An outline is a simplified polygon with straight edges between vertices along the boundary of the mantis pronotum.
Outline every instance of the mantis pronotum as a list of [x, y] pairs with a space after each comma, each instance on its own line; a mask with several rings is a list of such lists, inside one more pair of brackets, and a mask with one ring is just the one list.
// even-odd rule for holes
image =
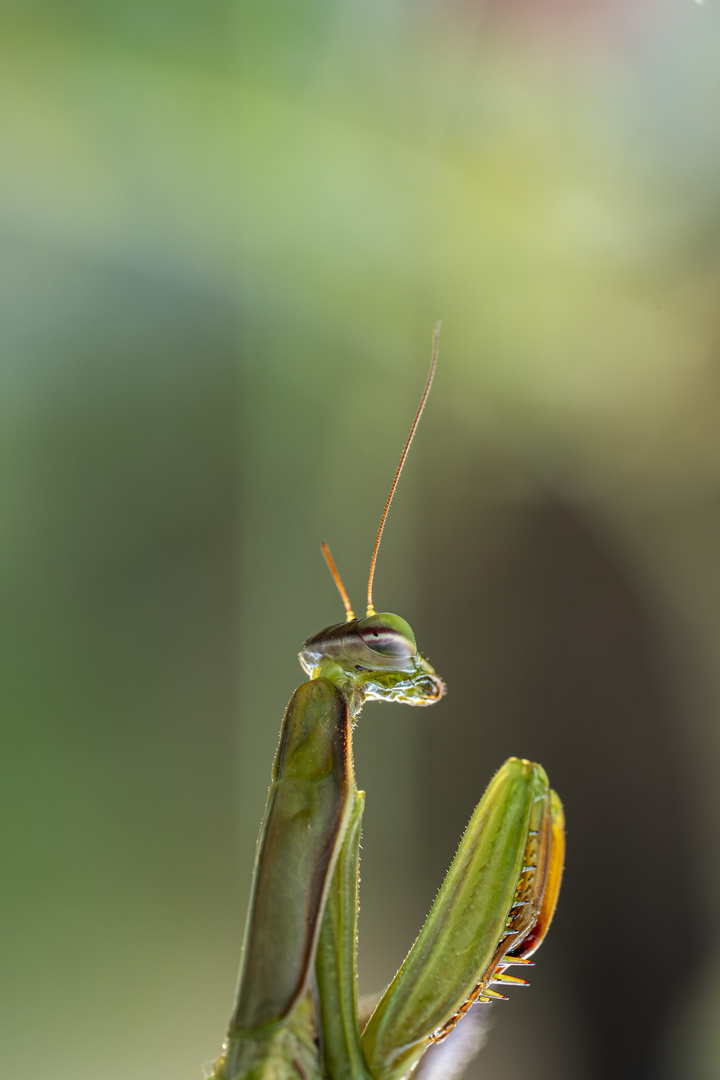
[[429, 706], [445, 695], [445, 685], [418, 650], [412, 628], [398, 615], [374, 612], [373, 591], [375, 564], [388, 510], [436, 370], [439, 323], [435, 329], [431, 370], [381, 518], [370, 567], [366, 617], [357, 619], [326, 544], [322, 548], [345, 607], [346, 619], [306, 640], [298, 657], [310, 679], [295, 690], [285, 713], [257, 853], [236, 1003], [223, 1053], [212, 1075], [219, 1080], [401, 1080], [410, 1073], [430, 1046], [446, 1037], [473, 1004], [504, 996], [496, 989], [525, 981], [506, 973], [510, 965], [526, 965], [548, 929], [558, 897], [564, 854], [563, 812], [541, 765], [511, 757], [495, 775], [473, 815], [432, 909], [413, 947], [361, 1032], [356, 991], [356, 947], [358, 856], [364, 796], [355, 785], [351, 744], [352, 727], [366, 698]]

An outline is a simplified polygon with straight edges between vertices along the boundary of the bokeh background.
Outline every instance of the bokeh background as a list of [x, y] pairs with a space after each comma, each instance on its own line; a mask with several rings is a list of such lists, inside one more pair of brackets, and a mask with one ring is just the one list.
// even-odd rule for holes
[[489, 1080], [709, 1080], [720, 1076], [720, 860], [720, 2], [684, 0], [256, 0], [224, 2], [2, 0], [0, 5], [1, 455], [0, 559], [2, 652], [0, 1075], [17, 1080], [196, 1080], [220, 1048], [233, 995], [253, 853], [282, 712], [301, 675], [295, 656], [304, 638], [342, 616], [318, 543], [328, 540], [358, 606], [381, 507], [426, 374], [434, 319], [444, 318], [437, 381], [389, 522], [376, 579], [376, 604], [407, 616], [450, 693], [431, 710], [368, 705], [355, 736], [358, 781], [367, 791], [360, 936], [362, 992], [382, 987], [414, 938], [473, 806], [496, 767], [511, 753], [542, 760], [567, 806], [569, 850], [560, 912], [527, 990], [491, 1008], [493, 1032], [471, 1075]]

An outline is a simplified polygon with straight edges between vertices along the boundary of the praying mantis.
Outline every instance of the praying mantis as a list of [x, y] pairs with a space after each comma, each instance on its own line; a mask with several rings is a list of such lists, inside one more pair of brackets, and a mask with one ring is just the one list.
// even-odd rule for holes
[[439, 322], [435, 328], [430, 372], [383, 511], [370, 566], [366, 617], [357, 619], [326, 544], [321, 547], [345, 607], [346, 619], [305, 640], [298, 658], [309, 679], [294, 691], [283, 719], [258, 846], [236, 1000], [222, 1054], [210, 1080], [401, 1080], [410, 1074], [431, 1046], [447, 1037], [475, 1003], [505, 997], [497, 990], [526, 982], [506, 972], [511, 965], [527, 965], [546, 934], [557, 903], [564, 861], [564, 809], [540, 764], [511, 757], [495, 775], [474, 812], [434, 904], [410, 952], [361, 1031], [356, 984], [358, 865], [364, 794], [356, 788], [352, 752], [352, 732], [365, 700], [395, 701], [420, 707], [438, 702], [447, 691], [442, 680], [419, 651], [413, 631], [401, 616], [374, 611], [373, 582], [378, 552], [390, 504], [433, 381], [438, 357]]

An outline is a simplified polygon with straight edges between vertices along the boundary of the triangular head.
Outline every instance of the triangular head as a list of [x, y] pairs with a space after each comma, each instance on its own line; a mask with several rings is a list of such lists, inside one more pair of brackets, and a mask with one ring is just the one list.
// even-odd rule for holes
[[445, 684], [418, 649], [413, 631], [407, 622], [399, 616], [391, 613], [380, 613], [361, 619], [355, 619], [328, 627], [306, 641], [299, 655], [301, 665], [311, 678], [321, 676], [328, 678], [357, 701], [358, 708], [352, 710], [356, 716], [364, 699], [396, 701], [412, 705], [429, 705], [440, 699], [446, 692]]

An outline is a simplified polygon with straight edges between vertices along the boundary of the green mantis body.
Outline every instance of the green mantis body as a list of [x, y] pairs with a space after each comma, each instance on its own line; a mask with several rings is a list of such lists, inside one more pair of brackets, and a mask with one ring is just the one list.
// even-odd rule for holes
[[371, 579], [387, 510], [433, 377], [437, 351], [437, 329], [431, 373], [385, 508], [371, 566], [367, 617], [356, 620], [326, 547], [324, 551], [346, 606], [347, 621], [330, 627], [304, 642], [299, 658], [310, 679], [295, 690], [284, 717], [256, 859], [237, 997], [224, 1052], [212, 1074], [219, 1080], [400, 1080], [411, 1072], [431, 1044], [447, 1036], [474, 1002], [504, 996], [492, 987], [524, 982], [505, 973], [510, 964], [526, 964], [548, 929], [558, 895], [564, 850], [562, 808], [541, 766], [513, 757], [499, 770], [476, 809], [432, 909], [411, 951], [361, 1033], [358, 1015], [356, 981], [357, 890], [360, 831], [364, 797], [355, 784], [351, 746], [352, 728], [367, 698], [428, 706], [443, 697], [445, 685], [418, 649], [412, 629], [399, 615], [374, 613]]

